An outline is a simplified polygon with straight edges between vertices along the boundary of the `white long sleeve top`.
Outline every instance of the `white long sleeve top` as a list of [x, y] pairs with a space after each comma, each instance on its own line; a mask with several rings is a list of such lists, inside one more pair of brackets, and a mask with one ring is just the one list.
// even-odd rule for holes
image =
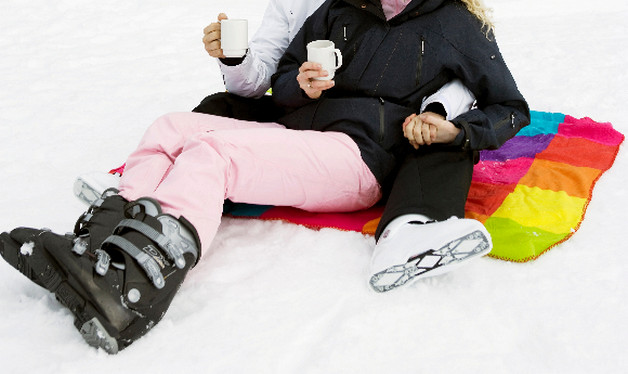
[[288, 46], [307, 18], [322, 4], [325, 0], [270, 0], [262, 19], [261, 25], [250, 41], [248, 51], [241, 64], [234, 66], [229, 66], [219, 62], [219, 66], [222, 72], [227, 91], [245, 97], [261, 97], [270, 88], [272, 76], [276, 70], [279, 60]]

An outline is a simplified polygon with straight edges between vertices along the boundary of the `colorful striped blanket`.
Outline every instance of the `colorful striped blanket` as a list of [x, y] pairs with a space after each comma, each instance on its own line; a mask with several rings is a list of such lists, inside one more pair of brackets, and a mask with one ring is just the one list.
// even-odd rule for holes
[[[599, 123], [587, 118], [578, 119], [559, 113], [531, 112], [532, 123], [497, 150], [481, 151], [481, 160], [475, 167], [471, 186], [466, 206], [466, 217], [482, 221], [492, 236], [494, 247], [489, 256], [508, 261], [524, 262], [535, 259], [548, 250], [570, 238], [578, 229], [583, 219], [595, 185], [602, 174], [612, 166], [624, 137], [608, 123]], [[334, 228], [342, 230], [355, 231], [370, 235], [374, 233], [384, 207], [378, 206], [363, 211], [348, 213], [311, 213], [294, 208], [240, 204], [234, 204], [226, 214], [233, 217], [286, 221], [314, 228]]]

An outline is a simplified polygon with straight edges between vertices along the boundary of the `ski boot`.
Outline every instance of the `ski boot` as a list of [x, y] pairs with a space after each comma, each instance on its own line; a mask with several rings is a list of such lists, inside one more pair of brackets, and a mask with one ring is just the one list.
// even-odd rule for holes
[[[7, 251], [18, 252], [38, 282], [54, 294], [75, 316], [74, 324], [88, 344], [114, 354], [123, 349], [145, 334], [161, 320], [190, 268], [195, 265], [200, 255], [200, 242], [193, 226], [182, 217], [178, 219], [162, 213], [159, 203], [151, 199], [143, 198], [127, 204], [125, 211], [126, 217], [119, 222], [111, 235], [103, 241], [101, 248], [80, 254], [73, 250], [76, 238], [70, 234], [63, 236], [47, 231], [21, 228], [15, 230], [9, 235], [11, 240], [18, 243], [28, 236], [32, 242], [24, 241], [20, 248], [15, 247], [2, 236], [3, 256]], [[25, 244], [31, 247], [30, 253], [24, 249]]]
[[[71, 250], [77, 254], [82, 255], [87, 252], [93, 256], [95, 250], [100, 248], [103, 241], [112, 234], [114, 228], [124, 217], [124, 207], [128, 202], [118, 194], [116, 189], [111, 188], [107, 190], [80, 216], [75, 225], [74, 234], [67, 234], [65, 238], [73, 240]], [[45, 257], [47, 253], [40, 251], [32, 251], [32, 245], [27, 243], [33, 243], [36, 237], [49, 229], [16, 228], [11, 234], [5, 233], [0, 234], [0, 237], [5, 244], [5, 248], [13, 248], [13, 250], [4, 250], [0, 251], [4, 259], [12, 266], [38, 285], [42, 286], [33, 270], [29, 264], [39, 261], [48, 261]], [[29, 261], [25, 261], [24, 253], [29, 255]]]
[[371, 262], [371, 275], [369, 283], [376, 292], [385, 292], [401, 286], [410, 284], [416, 280], [445, 273], [450, 271], [474, 258], [478, 258], [490, 252], [492, 248], [492, 243], [490, 235], [483, 225], [479, 221], [471, 219], [460, 219], [453, 217], [444, 221], [434, 221], [420, 215], [410, 215], [397, 218], [387, 225], [375, 248]]
[[92, 205], [107, 189], [117, 187], [120, 180], [120, 174], [113, 173], [113, 169], [110, 173], [100, 172], [91, 172], [80, 175], [74, 182], [73, 189], [75, 196], [88, 205]]

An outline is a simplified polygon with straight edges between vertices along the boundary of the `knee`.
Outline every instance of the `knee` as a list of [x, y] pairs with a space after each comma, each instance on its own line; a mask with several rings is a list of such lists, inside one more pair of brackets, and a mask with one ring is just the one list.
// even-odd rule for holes
[[201, 113], [219, 115], [224, 116], [228, 116], [229, 113], [228, 108], [229, 107], [228, 103], [231, 97], [231, 94], [224, 92], [220, 92], [208, 96], [204, 98], [198, 106], [191, 111]]

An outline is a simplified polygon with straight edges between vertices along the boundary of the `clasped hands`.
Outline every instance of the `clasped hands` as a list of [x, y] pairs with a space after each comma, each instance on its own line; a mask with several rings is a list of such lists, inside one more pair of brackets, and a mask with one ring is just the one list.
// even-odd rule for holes
[[429, 145], [436, 143], [451, 143], [457, 137], [461, 130], [451, 122], [446, 120], [442, 115], [431, 112], [425, 112], [421, 114], [413, 114], [407, 117], [402, 125], [405, 139], [406, 137], [415, 150], [422, 146]]

